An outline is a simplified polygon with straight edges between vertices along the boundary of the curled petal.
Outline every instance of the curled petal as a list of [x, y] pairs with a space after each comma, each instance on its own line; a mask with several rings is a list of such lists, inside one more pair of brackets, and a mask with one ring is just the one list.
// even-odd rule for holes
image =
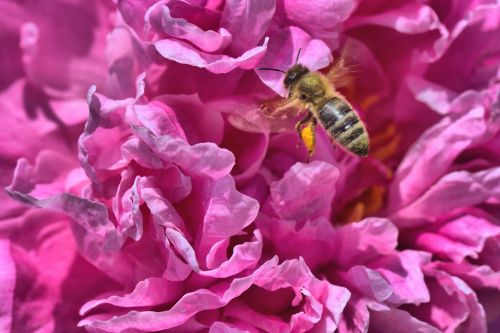
[[225, 55], [216, 55], [198, 51], [188, 44], [180, 41], [167, 39], [160, 40], [154, 43], [155, 49], [159, 52], [162, 57], [176, 62], [201, 68], [205, 68], [209, 71], [216, 74], [227, 73], [237, 68], [248, 69], [254, 68], [262, 58], [267, 49], [268, 38], [266, 38], [262, 46], [258, 46], [248, 50], [236, 58]]
[[332, 199], [335, 194], [335, 184], [339, 176], [339, 172], [337, 168], [324, 162], [315, 161], [309, 164], [297, 163], [286, 173], [282, 179], [271, 184], [271, 204], [279, 217], [296, 221], [300, 221], [321, 216], [329, 216], [331, 211], [331, 203]]
[[204, 30], [197, 25], [193, 24], [181, 17], [173, 17], [169, 8], [168, 5], [164, 5], [161, 1], [158, 4], [151, 7], [146, 14], [145, 19], [148, 23], [155, 27], [156, 29], [165, 33], [171, 37], [182, 39], [188, 41], [203, 51], [208, 52], [214, 52], [222, 50], [231, 42], [232, 38], [231, 34], [225, 29], [221, 28], [218, 32], [211, 30]]
[[379, 218], [368, 218], [359, 222], [353, 223], [339, 228], [333, 241], [336, 255], [335, 262], [342, 267], [349, 267], [358, 264], [362, 264], [381, 255], [391, 254], [397, 246], [398, 229], [388, 220]]
[[395, 213], [392, 217], [397, 224], [402, 227], [417, 226], [423, 223], [423, 219], [434, 221], [439, 217], [460, 208], [473, 206], [485, 201], [490, 198], [498, 198], [500, 194], [500, 168], [494, 168], [473, 173], [464, 171], [451, 173], [443, 177], [417, 200], [411, 204]]
[[122, 307], [129, 307], [152, 306], [170, 302], [178, 298], [181, 293], [181, 289], [178, 283], [166, 280], [162, 278], [149, 278], [139, 282], [131, 293], [122, 296], [112, 295], [108, 297], [87, 302], [80, 308], [80, 315], [84, 315], [91, 310], [100, 305], [105, 304]]
[[275, 10], [276, 4], [274, 0], [268, 1], [259, 1], [257, 2], [249, 0], [243, 1], [229, 0], [225, 2], [221, 20], [221, 26], [228, 30], [234, 37], [232, 42], [229, 47], [230, 51], [235, 54], [240, 54], [246, 51], [250, 47], [254, 47], [263, 38], [271, 23]]
[[414, 200], [445, 172], [450, 166], [454, 159], [465, 149], [473, 144], [487, 132], [487, 121], [485, 117], [485, 111], [483, 107], [477, 106], [456, 120], [447, 117], [424, 133], [413, 147], [412, 146], [399, 166], [390, 190], [390, 210], [403, 206]]

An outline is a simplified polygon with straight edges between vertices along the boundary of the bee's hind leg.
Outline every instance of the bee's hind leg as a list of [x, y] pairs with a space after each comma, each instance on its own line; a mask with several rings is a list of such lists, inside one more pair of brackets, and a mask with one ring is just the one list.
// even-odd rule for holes
[[[304, 144], [308, 151], [307, 163], [309, 161], [311, 156], [314, 152], [315, 140], [315, 128], [318, 121], [313, 117], [312, 113], [309, 112], [306, 117], [305, 117], [296, 124], [295, 127], [300, 139]], [[304, 127], [303, 126], [304, 124], [308, 124]]]

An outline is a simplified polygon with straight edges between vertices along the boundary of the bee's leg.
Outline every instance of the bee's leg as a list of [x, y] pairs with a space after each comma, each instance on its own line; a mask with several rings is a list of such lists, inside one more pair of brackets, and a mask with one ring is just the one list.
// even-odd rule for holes
[[[309, 126], [308, 127], [310, 130], [310, 139], [308, 143], [306, 146], [308, 150], [307, 163], [309, 163], [311, 157], [314, 152], [315, 146], [315, 129], [317, 122], [316, 118], [313, 118], [313, 119]], [[303, 138], [304, 142], [306, 141]]]
[[[309, 112], [307, 116], [303, 119], [297, 123], [295, 127], [300, 139], [304, 144], [308, 151], [308, 155], [307, 162], [309, 162], [310, 158], [314, 151], [315, 141], [315, 127], [317, 122], [316, 118], [313, 117], [312, 113]], [[307, 124], [307, 126], [303, 127], [304, 124]]]
[[292, 108], [296, 108], [297, 110], [302, 111], [301, 103], [297, 100], [285, 99], [278, 102], [271, 102], [263, 103], [259, 106], [263, 112], [269, 116], [277, 117], [283, 115]]
[[311, 121], [313, 115], [311, 112], [307, 112], [309, 113], [302, 119], [298, 122], [296, 123], [295, 128], [298, 135], [301, 140], [302, 140], [302, 133], [301, 135], [303, 125]]

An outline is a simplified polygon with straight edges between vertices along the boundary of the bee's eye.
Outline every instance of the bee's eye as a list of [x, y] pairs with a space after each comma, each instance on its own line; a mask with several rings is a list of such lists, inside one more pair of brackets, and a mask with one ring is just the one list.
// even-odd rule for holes
[[308, 97], [304, 94], [300, 94], [299, 99], [304, 100], [308, 99], [306, 98]]

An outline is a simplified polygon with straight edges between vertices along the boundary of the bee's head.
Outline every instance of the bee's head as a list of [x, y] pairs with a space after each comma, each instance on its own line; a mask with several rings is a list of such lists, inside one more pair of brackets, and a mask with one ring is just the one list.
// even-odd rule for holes
[[309, 72], [308, 68], [300, 64], [295, 64], [286, 71], [284, 81], [285, 88], [289, 89], [292, 86], [304, 75]]

